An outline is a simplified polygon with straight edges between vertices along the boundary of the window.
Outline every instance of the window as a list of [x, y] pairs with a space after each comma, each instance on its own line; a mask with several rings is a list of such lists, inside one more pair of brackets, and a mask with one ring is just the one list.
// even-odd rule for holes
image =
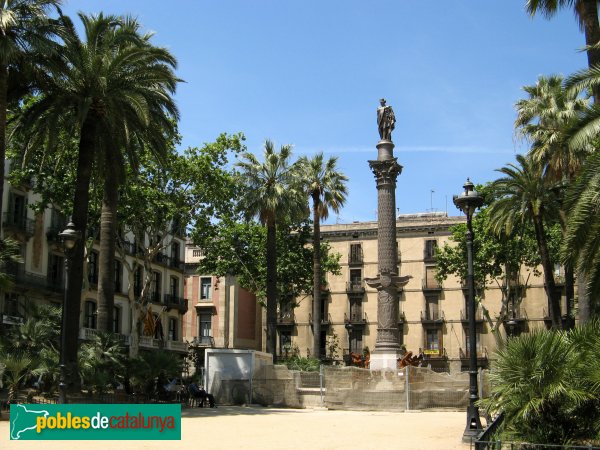
[[362, 312], [362, 303], [361, 299], [351, 298], [350, 299], [350, 320], [353, 322], [361, 321], [363, 317]]
[[363, 258], [362, 247], [360, 243], [355, 243], [357, 244], [351, 244], [350, 246], [349, 263], [352, 264], [362, 264], [363, 262]]
[[116, 333], [120, 333], [120, 327], [121, 319], [120, 321], [121, 308], [115, 306], [113, 312], [113, 332]]
[[432, 355], [439, 355], [442, 348], [441, 339], [441, 330], [437, 329], [426, 329], [426, 349], [425, 353]]
[[18, 294], [14, 293], [5, 293], [4, 300], [4, 308], [3, 312], [5, 315], [18, 317], [22, 315], [19, 312], [19, 307]]
[[350, 331], [350, 351], [354, 353], [361, 354], [363, 353], [363, 331], [354, 329]]
[[176, 318], [169, 318], [168, 339], [172, 341], [176, 341], [177, 339], [177, 328], [178, 322]]
[[161, 284], [161, 275], [158, 271], [153, 271], [152, 273], [151, 290], [150, 295], [151, 293], [151, 301], [158, 302], [160, 302]]
[[27, 214], [27, 201], [25, 196], [21, 195], [11, 192], [9, 196], [9, 204], [7, 218], [8, 218], [7, 222], [12, 225], [20, 227], [24, 227], [25, 223], [25, 219]]
[[199, 313], [199, 334], [201, 338], [206, 338], [212, 336], [212, 314], [208, 313]]
[[98, 281], [98, 253], [94, 251], [89, 253], [88, 262], [88, 279], [89, 283], [93, 285], [97, 285]]
[[178, 262], [180, 259], [180, 244], [177, 242], [173, 241], [171, 245], [171, 257], [173, 261]]
[[155, 339], [164, 340], [164, 336], [163, 329], [162, 321], [159, 316], [158, 314], [154, 314], [155, 329], [154, 330], [154, 337]]
[[134, 280], [133, 279], [134, 285], [134, 295], [137, 296], [141, 295], [143, 279], [143, 270], [141, 266], [137, 266], [134, 270], [133, 276]]
[[436, 267], [434, 266], [426, 266], [425, 269], [425, 273], [424, 288], [427, 289], [439, 289], [440, 285], [438, 281], [437, 281], [435, 277], [436, 275]]
[[292, 342], [291, 331], [280, 331], [279, 335], [280, 339], [279, 338], [280, 350], [280, 354], [284, 355], [288, 355], [291, 352], [292, 348]]
[[179, 279], [176, 277], [170, 277], [170, 285], [169, 292], [172, 297], [178, 297], [179, 295]]
[[119, 260], [115, 260], [115, 292], [117, 293], [121, 293], [122, 291], [122, 264]]
[[63, 282], [64, 259], [60, 256], [53, 254], [49, 255], [48, 269], [48, 273], [47, 278], [50, 285], [55, 287], [62, 286]]
[[426, 320], [439, 320], [440, 318], [439, 298], [436, 294], [432, 296], [426, 296]]
[[200, 281], [200, 299], [203, 300], [211, 300], [212, 298], [212, 279], [209, 277], [203, 277]]
[[96, 329], [96, 317], [97, 319], [96, 303], [89, 300], [85, 302], [84, 309], [84, 328]]
[[437, 242], [436, 240], [428, 239], [430, 240], [425, 240], [424, 259], [424, 260], [428, 260], [430, 261], [435, 259], [435, 254], [437, 247]]
[[[476, 329], [476, 352], [479, 356], [482, 352], [480, 340], [480, 331]], [[470, 343], [469, 334], [465, 332], [465, 354], [468, 358], [470, 355]]]

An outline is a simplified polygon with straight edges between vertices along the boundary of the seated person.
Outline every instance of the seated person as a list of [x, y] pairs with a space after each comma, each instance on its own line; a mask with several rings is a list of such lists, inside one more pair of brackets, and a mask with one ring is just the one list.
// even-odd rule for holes
[[199, 387], [194, 381], [188, 386], [188, 390], [192, 398], [199, 399], [199, 406], [202, 407], [205, 399], [208, 399], [210, 407], [214, 409], [215, 405], [214, 396], [206, 392], [203, 387]]

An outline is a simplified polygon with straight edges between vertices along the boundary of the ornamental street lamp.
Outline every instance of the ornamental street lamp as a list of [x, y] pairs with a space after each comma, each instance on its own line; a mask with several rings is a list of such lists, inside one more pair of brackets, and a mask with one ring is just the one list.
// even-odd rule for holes
[[75, 226], [71, 220], [67, 225], [65, 230], [58, 234], [62, 242], [65, 258], [65, 285], [62, 312], [61, 340], [60, 355], [60, 367], [59, 398], [59, 402], [63, 404], [67, 402], [66, 393], [66, 340], [67, 316], [66, 312], [68, 305], [68, 296], [69, 276], [70, 264], [74, 251], [75, 246], [81, 237], [81, 233], [75, 229]]
[[475, 313], [474, 284], [473, 251], [473, 241], [472, 218], [475, 210], [483, 204], [483, 199], [474, 189], [473, 183], [468, 179], [464, 186], [464, 192], [457, 196], [454, 196], [453, 201], [457, 208], [466, 214], [467, 222], [466, 244], [467, 250], [467, 276], [468, 298], [468, 312], [469, 362], [469, 405], [467, 409], [467, 424], [463, 436], [463, 441], [468, 442], [477, 437], [482, 430], [478, 407], [476, 405], [478, 398], [477, 375], [477, 358]]

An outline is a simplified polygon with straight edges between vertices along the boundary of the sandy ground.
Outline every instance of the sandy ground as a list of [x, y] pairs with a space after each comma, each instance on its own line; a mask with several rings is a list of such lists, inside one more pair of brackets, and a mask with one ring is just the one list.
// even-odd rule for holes
[[373, 412], [281, 409], [254, 407], [230, 407], [225, 406], [214, 409], [206, 408], [184, 409], [182, 413], [182, 441], [73, 441], [9, 441], [9, 421], [0, 421], [0, 449], [37, 449], [52, 450], [83, 449], [87, 450], [148, 449], [262, 449], [361, 449], [444, 450], [466, 450], [471, 446], [462, 443], [462, 435], [465, 425], [465, 412], [414, 412], [404, 413], [372, 411]]

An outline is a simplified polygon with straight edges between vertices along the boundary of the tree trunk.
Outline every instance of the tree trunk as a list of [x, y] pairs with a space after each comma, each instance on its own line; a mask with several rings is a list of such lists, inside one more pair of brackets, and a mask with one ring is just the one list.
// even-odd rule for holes
[[277, 263], [276, 240], [276, 226], [274, 218], [267, 218], [267, 250], [266, 254], [267, 264], [267, 281], [266, 285], [267, 307], [267, 341], [266, 349], [267, 353], [272, 353], [274, 362], [277, 360], [276, 350], [277, 334], [276, 330], [277, 318]]
[[548, 300], [548, 312], [552, 321], [552, 328], [561, 330], [562, 326], [560, 304], [560, 299], [557, 295], [555, 282], [553, 272], [553, 265], [549, 254], [545, 232], [541, 216], [534, 216], [533, 220], [536, 238], [541, 258], [544, 275], [545, 288]]
[[320, 226], [319, 205], [320, 201], [318, 193], [313, 194], [313, 243], [313, 321], [313, 356], [320, 359], [321, 315], [321, 305], [322, 301], [321, 292], [321, 272], [320, 249]]
[[[8, 74], [8, 69], [6, 65], [0, 65], [0, 154], [0, 212], [3, 212], [4, 181], [5, 177], [6, 145], [6, 131], [7, 109]], [[3, 222], [3, 217], [0, 217], [0, 237], [2, 236]]]
[[575, 282], [574, 277], [574, 272], [572, 267], [570, 264], [566, 264], [564, 268], [565, 274], [565, 284], [566, 306], [566, 314], [567, 318], [566, 325], [566, 329], [572, 329], [574, 325], [573, 311], [574, 303], [574, 286]]
[[113, 321], [115, 286], [115, 263], [118, 191], [119, 180], [116, 174], [118, 161], [115, 155], [115, 151], [112, 147], [107, 149], [105, 159], [104, 190], [101, 214], [100, 233], [99, 272], [97, 321], [99, 330], [113, 332]]
[[[81, 232], [82, 239], [78, 241], [74, 249], [67, 290], [66, 312], [65, 310], [67, 327], [65, 331], [66, 335], [65, 358], [70, 375], [76, 374], [77, 364], [78, 338], [83, 277], [85, 238], [87, 227], [89, 195], [89, 188], [92, 170], [95, 139], [97, 127], [95, 118], [88, 115], [82, 126], [78, 152], [77, 170], [72, 218], [76, 230]], [[74, 376], [71, 376], [71, 381], [76, 381]]]
[[[600, 26], [598, 16], [598, 9], [597, 0], [581, 0], [578, 13], [584, 25], [584, 30], [587, 47], [600, 43]], [[587, 49], [588, 65], [591, 68], [600, 65], [600, 50], [596, 49]], [[600, 101], [600, 86], [595, 86], [593, 89], [594, 101], [597, 105]]]

